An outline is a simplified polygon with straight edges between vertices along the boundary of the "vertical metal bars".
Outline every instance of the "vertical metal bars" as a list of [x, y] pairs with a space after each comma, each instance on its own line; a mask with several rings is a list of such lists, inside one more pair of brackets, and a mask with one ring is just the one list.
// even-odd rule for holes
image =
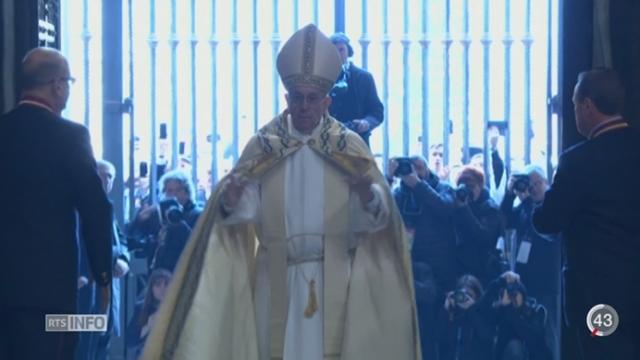
[[89, 28], [88, 13], [88, 6], [89, 8], [88, 0], [83, 0], [83, 28], [82, 32], [83, 50], [83, 71], [84, 93], [84, 114], [83, 118], [85, 126], [89, 127], [90, 121], [90, 64], [89, 49], [91, 37], [91, 33]]
[[150, 169], [150, 181], [149, 188], [151, 200], [151, 203], [156, 203], [157, 199], [156, 189], [157, 185], [158, 175], [156, 163], [157, 155], [156, 149], [157, 145], [157, 60], [157, 50], [158, 40], [156, 32], [156, 13], [155, 0], [150, 0], [150, 25], [148, 41], [150, 52], [150, 56], [151, 68], [150, 66], [151, 85], [150, 89], [151, 93], [151, 107], [150, 111], [151, 115], [151, 134]]
[[232, 88], [232, 145], [231, 149], [232, 157], [234, 163], [237, 161], [239, 152], [238, 129], [239, 118], [238, 99], [238, 47], [240, 42], [240, 38], [238, 32], [238, 14], [237, 10], [238, 4], [238, 0], [233, 0], [232, 11]]
[[178, 100], [177, 91], [177, 47], [179, 43], [179, 40], [177, 32], [177, 15], [176, 0], [171, 0], [171, 33], [169, 41], [171, 52], [171, 166], [176, 167], [178, 163], [178, 123], [177, 104]]
[[362, 34], [359, 40], [362, 50], [362, 60], [361, 64], [363, 69], [368, 69], [368, 47], [370, 43], [370, 39], [368, 33], [368, 11], [367, 0], [362, 0]]
[[469, 0], [464, 0], [463, 7], [463, 35], [461, 41], [460, 41], [463, 47], [463, 124], [463, 159], [469, 159], [469, 118], [470, 96], [470, 73], [469, 50], [471, 42], [469, 20]]
[[411, 43], [409, 35], [409, 4], [408, 0], [404, 0], [403, 8], [404, 22], [404, 31], [401, 42], [403, 49], [403, 128], [403, 155], [408, 157], [409, 153], [410, 136], [409, 115], [410, 111], [409, 104], [410, 95], [409, 78], [410, 74], [409, 57], [410, 45]]
[[[439, 138], [441, 118], [444, 162], [450, 166], [458, 163], [458, 141], [461, 140], [464, 161], [469, 161], [469, 146], [482, 137], [486, 157], [485, 165], [491, 165], [486, 126], [493, 117], [507, 122], [505, 163], [508, 171], [514, 153], [520, 155], [522, 140], [524, 162], [529, 164], [544, 147], [532, 138], [533, 130], [544, 135], [544, 120], [535, 120], [540, 110], [540, 83], [536, 79], [540, 56], [547, 56], [546, 80], [548, 105], [546, 133], [549, 140], [546, 147], [547, 167], [551, 176], [554, 146], [551, 140], [557, 136], [551, 105], [553, 86], [553, 31], [557, 0], [547, 0], [547, 10], [532, 11], [534, 1], [524, 0], [521, 7], [510, 0], [500, 2], [460, 0], [431, 1], [402, 0], [403, 12], [396, 20], [390, 11], [396, 3], [386, 0], [375, 2], [360, 0], [362, 18], [345, 17], [346, 0], [333, 0], [336, 30], [345, 31], [345, 21], [354, 21], [362, 31], [358, 40], [361, 51], [362, 66], [381, 76], [381, 97], [385, 106], [385, 119], [389, 120], [389, 112], [402, 113], [402, 127], [393, 127], [388, 120], [381, 126], [382, 144], [373, 144], [374, 153], [381, 153], [385, 162], [390, 156], [392, 141], [402, 141], [397, 151], [409, 156], [416, 135], [421, 135], [421, 153], [428, 155], [430, 145]], [[275, 65], [282, 37], [302, 26], [301, 19], [312, 19], [316, 24], [325, 13], [320, 0], [284, 0], [294, 18], [280, 27], [281, 8], [278, 0], [267, 2], [234, 0], [225, 2], [190, 0], [183, 20], [179, 0], [162, 1], [150, 0], [140, 5], [145, 19], [134, 17], [136, 1], [128, 0], [128, 30], [131, 74], [134, 63], [150, 73], [129, 80], [129, 96], [133, 96], [133, 85], [143, 80], [143, 95], [136, 104], [145, 111], [139, 126], [130, 123], [129, 174], [137, 175], [134, 159], [136, 134], [142, 136], [144, 155], [135, 154], [136, 159], [150, 162], [150, 194], [155, 202], [158, 172], [157, 163], [165, 141], [169, 142], [170, 168], [178, 167], [181, 141], [190, 141], [186, 154], [191, 154], [191, 176], [195, 182], [202, 169], [204, 144], [198, 145], [198, 126], [204, 125], [197, 117], [204, 115], [211, 124], [211, 176], [214, 184], [229, 164], [237, 160], [241, 148], [240, 123], [244, 117], [251, 118], [252, 130], [257, 131], [263, 111], [270, 112], [270, 100], [276, 114], [280, 111], [282, 90]], [[94, 66], [97, 62], [91, 45], [96, 33], [89, 20], [94, 9], [90, 0], [82, 0], [76, 11], [72, 8], [76, 36], [61, 35], [78, 44], [68, 50], [76, 54], [74, 63], [82, 63], [83, 97], [71, 115], [88, 125], [94, 121]], [[537, 31], [538, 15], [546, 12], [548, 53], [543, 55], [533, 43]], [[212, 27], [208, 41], [210, 53], [198, 54], [199, 41], [205, 41], [206, 34], [197, 34], [201, 25]], [[223, 162], [219, 131], [229, 129], [229, 158]], [[517, 34], [516, 41], [522, 41], [524, 53], [522, 61], [513, 42], [514, 27], [520, 30], [520, 23], [511, 24], [514, 19], [522, 19], [523, 35]], [[220, 30], [229, 35], [229, 53], [218, 60]], [[393, 90], [393, 63], [402, 67], [402, 93]], [[239, 7], [251, 7], [251, 30], [245, 34]], [[159, 141], [158, 130], [160, 122], [167, 122], [169, 139]], [[382, 21], [370, 22], [369, 14], [374, 8], [382, 7]], [[442, 42], [443, 56], [433, 59], [432, 41]], [[204, 62], [210, 62], [211, 74], [208, 80], [198, 78]], [[475, 35], [474, 10], [482, 12], [479, 39]], [[149, 50], [142, 46], [143, 57], [134, 53], [135, 39], [146, 41]], [[251, 98], [246, 99], [253, 107], [245, 113], [240, 92], [245, 89]], [[476, 109], [481, 109], [482, 134], [475, 132]], [[231, 71], [222, 83], [218, 80], [217, 66]], [[253, 69], [252, 77], [246, 77], [250, 92], [240, 80], [245, 78], [240, 69]], [[516, 93], [523, 95], [522, 110], [511, 104]], [[472, 72], [478, 62], [483, 72], [477, 84]], [[380, 41], [382, 51], [375, 54], [369, 51], [372, 42]], [[506, 22], [495, 29], [490, 23], [490, 15]], [[201, 14], [200, 4], [211, 5], [211, 16]], [[420, 54], [411, 54], [413, 37], [420, 45]], [[492, 86], [504, 89], [504, 96], [491, 95]], [[190, 80], [181, 81], [181, 63], [191, 67], [183, 72]], [[436, 76], [437, 94], [430, 93], [430, 82]], [[420, 130], [411, 115], [421, 111]], [[137, 35], [133, 21], [145, 27]], [[492, 48], [492, 41], [502, 41], [501, 49]], [[218, 15], [225, 17], [223, 25], [215, 23]], [[245, 43], [253, 56], [243, 56]], [[490, 61], [496, 55], [500, 63], [500, 68]], [[187, 83], [188, 97], [179, 92]], [[517, 8], [522, 13], [512, 18], [511, 12]], [[499, 84], [491, 80], [492, 74], [500, 77]], [[421, 76], [421, 80], [411, 78], [413, 71]], [[443, 103], [434, 106], [433, 95]], [[166, 60], [157, 56], [168, 50]], [[171, 104], [157, 103], [167, 97]], [[218, 122], [218, 115], [231, 121]], [[211, 103], [211, 114], [202, 112], [206, 109]], [[435, 132], [432, 114], [437, 114]], [[518, 126], [521, 118], [524, 126], [522, 132]], [[69, 8], [70, 0], [64, 0], [64, 7]], [[231, 105], [218, 108], [221, 101]], [[260, 42], [267, 42], [265, 49], [260, 48]], [[392, 27], [401, 25], [401, 33]], [[265, 103], [256, 100], [266, 96]], [[514, 67], [513, 60], [523, 65]], [[512, 94], [514, 84], [519, 90]], [[461, 56], [456, 55], [460, 44]], [[460, 12], [451, 6], [461, 7]]]
[[335, 0], [334, 16], [335, 18], [334, 26], [335, 32], [344, 32], [345, 30], [345, 0]]
[[444, 98], [443, 105], [443, 149], [443, 162], [448, 165], [450, 158], [450, 133], [451, 129], [450, 110], [450, 50], [452, 42], [450, 21], [451, 19], [451, 0], [446, 0], [445, 21], [445, 34], [442, 41], [444, 49], [444, 57], [443, 62], [444, 66], [443, 89]]
[[382, 11], [383, 15], [383, 33], [382, 37], [383, 57], [383, 97], [382, 102], [385, 104], [384, 109], [383, 134], [383, 164], [387, 164], [389, 159], [389, 112], [388, 108], [389, 100], [389, 47], [391, 42], [388, 31], [388, 0], [383, 0], [383, 7]]
[[[483, 128], [482, 126], [483, 132], [482, 136], [483, 138], [483, 148], [485, 153], [485, 157], [487, 160], [488, 148], [487, 125], [490, 119], [490, 95], [489, 91], [490, 73], [490, 48], [491, 44], [490, 27], [489, 7], [490, 1], [488, 0], [484, 0], [483, 19], [483, 35], [481, 40], [483, 47]], [[489, 161], [484, 161], [484, 170], [485, 174], [488, 174], [488, 167]], [[487, 175], [485, 178], [487, 184], [489, 184], [489, 178]], [[467, 162], [470, 159], [466, 159]]]
[[548, 0], [547, 5], [547, 55], [546, 59], [547, 64], [546, 69], [547, 74], [546, 77], [546, 103], [547, 107], [546, 116], [546, 133], [547, 137], [546, 152], [546, 161], [547, 179], [551, 180], [553, 176], [553, 165], [552, 161], [553, 145], [553, 110], [552, 67], [553, 57], [552, 59], [553, 40], [552, 35], [553, 23], [552, 19], [553, 9], [552, 4], [553, 0]]
[[210, 136], [211, 142], [211, 181], [213, 187], [218, 181], [218, 149], [217, 147], [219, 139], [218, 134], [218, 118], [217, 113], [218, 109], [217, 98], [217, 90], [218, 86], [217, 81], [217, 45], [218, 47], [216, 12], [216, 0], [211, 0], [211, 31], [209, 41], [211, 56], [210, 67], [211, 65], [211, 132]]
[[420, 41], [420, 44], [422, 48], [421, 60], [422, 78], [421, 86], [422, 92], [422, 130], [421, 135], [422, 155], [428, 158], [429, 150], [429, 49], [430, 41], [428, 35], [428, 0], [422, 0], [422, 37]]
[[298, 30], [299, 28], [299, 0], [292, 0], [293, 4], [293, 27], [294, 31]]
[[279, 76], [276, 69], [277, 57], [281, 39], [279, 33], [278, 0], [273, 0], [273, 31], [271, 40], [272, 50], [272, 61], [273, 65], [272, 76], [273, 80], [272, 89], [273, 102], [274, 116], [279, 113]]
[[253, 97], [254, 101], [253, 112], [253, 131], [257, 133], [258, 127], [259, 105], [258, 88], [259, 84], [258, 75], [258, 64], [259, 60], [258, 51], [258, 47], [260, 42], [260, 38], [258, 33], [257, 18], [257, 0], [253, 0], [252, 7], [252, 18], [253, 22], [252, 24], [253, 36], [252, 40], [253, 62]]
[[319, 28], [319, 7], [318, 0], [313, 0], [313, 23], [317, 25]]
[[531, 139], [532, 135], [531, 116], [531, 49], [533, 41], [533, 37], [531, 33], [531, 0], [526, 0], [525, 29], [524, 37], [522, 41], [524, 46], [524, 124], [524, 158], [525, 164], [529, 164], [531, 161]]
[[193, 183], [197, 184], [198, 173], [197, 134], [197, 96], [196, 57], [196, 49], [198, 41], [196, 30], [196, 0], [190, 0], [190, 33], [190, 60], [191, 67], [190, 71], [191, 83], [191, 122], [190, 141], [191, 167], [191, 175]]
[[128, 113], [129, 117], [129, 152], [128, 156], [129, 162], [128, 167], [129, 171], [128, 194], [128, 219], [133, 219], [135, 212], [135, 182], [134, 180], [136, 176], [135, 161], [135, 114], [133, 101], [135, 100], [134, 85], [134, 67], [133, 38], [133, 0], [128, 0], [127, 33], [128, 39], [129, 73], [128, 96], [131, 102]]
[[[511, 0], [505, 0], [505, 32], [503, 40], [505, 61], [504, 70], [504, 120], [507, 124], [505, 136], [505, 175], [508, 176], [510, 171], [511, 155], [511, 84], [511, 55], [513, 40], [511, 32]], [[489, 159], [487, 156], [485, 163], [490, 163]]]

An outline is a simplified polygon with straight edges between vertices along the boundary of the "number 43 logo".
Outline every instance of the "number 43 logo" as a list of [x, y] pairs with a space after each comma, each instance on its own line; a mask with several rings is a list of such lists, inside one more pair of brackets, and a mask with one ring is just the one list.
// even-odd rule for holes
[[587, 315], [586, 322], [589, 330], [594, 337], [597, 336], [602, 337], [611, 335], [617, 328], [619, 324], [619, 318], [617, 312], [612, 306], [604, 304], [598, 304], [591, 308]]

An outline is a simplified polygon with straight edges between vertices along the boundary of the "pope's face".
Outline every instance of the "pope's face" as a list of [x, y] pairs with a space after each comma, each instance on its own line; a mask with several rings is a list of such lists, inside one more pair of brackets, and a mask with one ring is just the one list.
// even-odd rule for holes
[[294, 127], [298, 131], [304, 134], [310, 134], [317, 125], [325, 112], [326, 112], [331, 102], [331, 98], [315, 87], [306, 85], [296, 85], [286, 96], [288, 108], [291, 115]]

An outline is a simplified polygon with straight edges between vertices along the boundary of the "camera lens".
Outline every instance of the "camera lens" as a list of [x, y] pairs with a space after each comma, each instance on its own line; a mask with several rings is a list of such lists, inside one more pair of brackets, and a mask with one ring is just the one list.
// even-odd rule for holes
[[515, 191], [519, 192], [523, 192], [527, 191], [530, 185], [528, 176], [524, 175], [525, 176], [517, 176], [516, 181], [515, 181], [513, 186]]
[[166, 214], [167, 220], [171, 223], [176, 224], [174, 223], [178, 223], [183, 220], [181, 219], [183, 218], [181, 209], [177, 207], [172, 207], [167, 210]]
[[469, 198], [470, 198], [471, 193], [469, 189], [465, 184], [461, 184], [456, 190], [455, 192], [458, 199], [462, 201], [466, 200]]

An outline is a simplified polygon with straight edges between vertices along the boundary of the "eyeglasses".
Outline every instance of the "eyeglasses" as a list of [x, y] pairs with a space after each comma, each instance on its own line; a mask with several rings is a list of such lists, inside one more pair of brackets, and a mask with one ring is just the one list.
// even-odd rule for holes
[[66, 82], [70, 85], [72, 85], [76, 82], [76, 78], [71, 76], [67, 76], [69, 77], [62, 77], [53, 79], [48, 82], [49, 83]]
[[299, 106], [304, 104], [305, 102], [309, 105], [318, 105], [324, 98], [325, 97], [315, 94], [310, 94], [306, 96], [302, 94], [296, 93], [295, 94], [291, 94], [290, 99], [292, 103]]
[[59, 81], [64, 81], [68, 83], [69, 85], [73, 85], [76, 81], [76, 79], [74, 77], [70, 76], [68, 77], [62, 77], [56, 80]]

